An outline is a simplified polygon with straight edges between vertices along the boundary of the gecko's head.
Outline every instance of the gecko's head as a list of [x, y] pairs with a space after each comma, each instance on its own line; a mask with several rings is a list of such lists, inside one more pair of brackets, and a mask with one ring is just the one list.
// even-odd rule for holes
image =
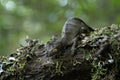
[[85, 31], [86, 32], [90, 32], [95, 30], [93, 29], [87, 25], [84, 21], [79, 18], [73, 17], [72, 17], [67, 20], [67, 24], [75, 25], [76, 26], [80, 27], [80, 29], [84, 32]]

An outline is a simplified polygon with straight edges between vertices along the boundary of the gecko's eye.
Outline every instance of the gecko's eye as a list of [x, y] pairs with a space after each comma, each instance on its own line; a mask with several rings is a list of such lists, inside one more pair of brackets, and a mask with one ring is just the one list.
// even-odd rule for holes
[[84, 33], [85, 33], [89, 32], [88, 28], [83, 26], [81, 28], [81, 32]]
[[88, 30], [84, 27], [81, 27], [82, 30]]

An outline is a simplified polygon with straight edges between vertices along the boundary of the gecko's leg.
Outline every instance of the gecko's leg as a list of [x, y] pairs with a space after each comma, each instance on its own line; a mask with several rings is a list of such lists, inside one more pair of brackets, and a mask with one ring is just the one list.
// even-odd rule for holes
[[79, 37], [79, 34], [78, 37], [77, 35], [73, 41], [73, 43], [71, 49], [71, 53], [74, 57], [76, 48], [77, 41]]

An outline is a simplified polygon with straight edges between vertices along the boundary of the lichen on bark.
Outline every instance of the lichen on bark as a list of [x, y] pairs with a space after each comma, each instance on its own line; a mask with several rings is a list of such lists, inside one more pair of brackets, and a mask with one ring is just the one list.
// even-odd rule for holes
[[87, 34], [83, 34], [81, 33], [76, 41], [75, 49], [74, 50], [74, 54], [72, 54], [71, 50], [73, 45], [72, 44], [65, 47], [64, 46], [55, 48], [54, 46], [59, 43], [59, 38], [55, 37], [46, 43], [40, 43], [39, 40], [26, 39], [26, 45], [23, 45], [18, 48], [15, 52], [11, 54], [7, 57], [0, 57], [1, 62], [0, 63], [0, 79], [3, 80], [119, 80], [120, 78], [120, 30], [120, 26], [118, 25], [114, 25], [113, 23], [113, 25], [106, 27], [101, 28], [99, 29], [95, 29], [95, 31], [90, 33], [89, 35]]

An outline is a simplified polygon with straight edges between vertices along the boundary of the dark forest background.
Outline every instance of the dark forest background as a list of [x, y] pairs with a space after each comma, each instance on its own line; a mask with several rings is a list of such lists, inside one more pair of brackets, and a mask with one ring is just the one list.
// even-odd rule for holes
[[61, 30], [63, 25], [67, 18], [75, 16], [76, 17], [78, 17], [85, 21], [86, 23], [92, 27], [101, 27], [108, 26], [114, 23], [115, 24], [120, 24], [120, 0], [0, 0], [0, 55], [6, 55], [12, 52], [13, 52], [18, 48], [20, 44], [24, 44], [24, 39], [25, 41], [26, 36], [28, 36], [33, 39], [40, 39], [40, 40], [42, 43], [48, 41], [51, 37], [52, 35], [56, 34], [61, 35]]

